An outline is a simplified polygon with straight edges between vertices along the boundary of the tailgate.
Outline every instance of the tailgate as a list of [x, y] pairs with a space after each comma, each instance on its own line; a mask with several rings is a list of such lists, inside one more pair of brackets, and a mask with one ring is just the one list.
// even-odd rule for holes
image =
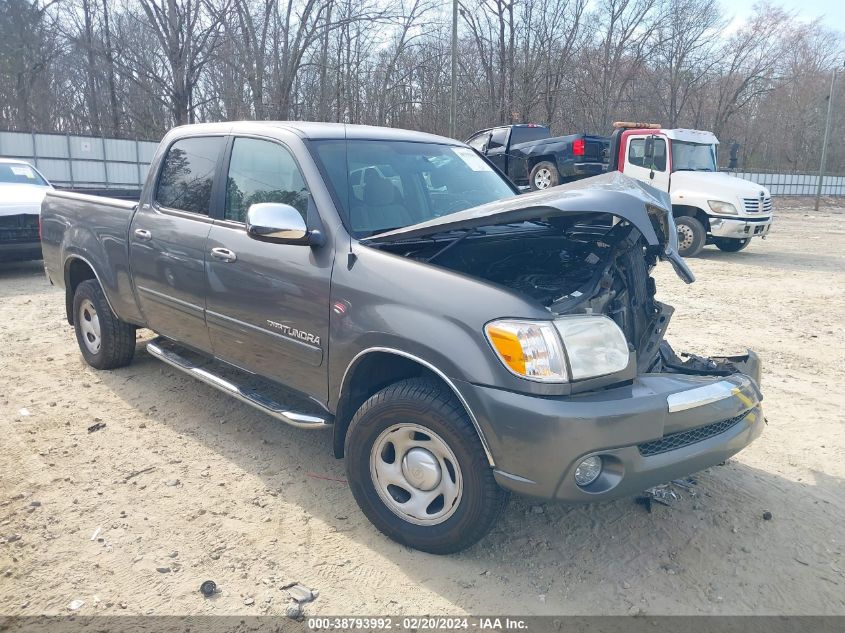
[[586, 162], [607, 162], [607, 153], [609, 146], [609, 139], [603, 137], [584, 135], [585, 147], [585, 152], [583, 157], [581, 157], [581, 161]]

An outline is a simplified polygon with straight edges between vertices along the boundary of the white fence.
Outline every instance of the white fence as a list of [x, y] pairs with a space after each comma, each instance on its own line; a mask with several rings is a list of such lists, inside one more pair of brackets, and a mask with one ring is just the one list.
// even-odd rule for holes
[[[149, 165], [158, 146], [158, 142], [82, 136], [0, 131], [0, 157], [17, 158], [31, 162], [54, 184], [61, 187], [105, 189], [140, 189], [145, 181]], [[728, 173], [757, 183], [769, 189], [773, 195], [790, 196], [815, 195], [819, 174], [799, 173], [772, 173], [760, 171], [738, 171]], [[826, 175], [823, 181], [822, 196], [845, 196], [845, 175]]]
[[[789, 196], [815, 196], [818, 183], [818, 174], [796, 173], [772, 173], [756, 171], [752, 172], [736, 171], [738, 172], [726, 172], [741, 178], [749, 180], [767, 188], [772, 195]], [[845, 175], [825, 175], [822, 184], [822, 196], [845, 196]]]
[[31, 163], [53, 184], [61, 187], [119, 189], [139, 189], [144, 183], [150, 163], [158, 146], [158, 142], [53, 134], [42, 134], [2, 131], [0, 135], [0, 157], [21, 159]]

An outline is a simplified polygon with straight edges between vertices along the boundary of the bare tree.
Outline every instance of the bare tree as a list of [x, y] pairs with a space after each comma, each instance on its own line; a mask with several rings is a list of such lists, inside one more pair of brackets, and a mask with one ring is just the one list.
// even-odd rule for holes
[[137, 0], [167, 62], [168, 74], [159, 81], [163, 90], [168, 95], [174, 123], [178, 125], [195, 122], [193, 97], [195, 88], [201, 72], [209, 60], [220, 38], [222, 20], [229, 6], [228, 0], [224, 0], [222, 5], [216, 6], [209, 0]]
[[[389, 125], [446, 133], [450, 98], [451, 16], [437, 0], [159, 0], [6, 0], [0, 3], [0, 110], [0, 128], [157, 138], [173, 125], [189, 122], [245, 118], [297, 118]], [[613, 118], [661, 120], [665, 125], [712, 129], [726, 142], [740, 142], [744, 165], [782, 166], [797, 170], [815, 167], [827, 101], [830, 69], [845, 57], [845, 37], [818, 22], [806, 23], [772, 5], [759, 5], [749, 18], [728, 28], [715, 0], [462, 0], [458, 48], [457, 134], [463, 138], [476, 129], [513, 121], [546, 123], [557, 133], [581, 131], [607, 135]], [[845, 144], [833, 144], [830, 152], [832, 169], [845, 170]], [[834, 109], [833, 136], [845, 134], [845, 107]]]

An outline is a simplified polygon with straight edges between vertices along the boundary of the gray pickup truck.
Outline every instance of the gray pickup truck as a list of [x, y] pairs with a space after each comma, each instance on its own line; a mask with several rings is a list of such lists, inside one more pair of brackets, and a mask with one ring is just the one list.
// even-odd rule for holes
[[450, 553], [472, 545], [490, 529], [510, 492], [567, 502], [599, 501], [637, 493], [649, 487], [717, 464], [745, 447], [763, 431], [759, 362], [754, 354], [726, 358], [679, 357], [663, 339], [673, 308], [656, 301], [651, 269], [665, 259], [687, 283], [694, 278], [676, 252], [677, 238], [667, 195], [617, 173], [522, 195], [482, 156], [460, 142], [416, 132], [341, 124], [243, 122], [186, 126], [171, 131], [161, 143], [138, 204], [55, 191], [48, 193], [42, 209], [43, 254], [48, 279], [66, 290], [66, 309], [84, 359], [96, 369], [114, 369], [132, 362], [138, 328], [148, 328], [159, 335], [146, 345], [147, 353], [290, 425], [313, 429], [331, 428], [335, 455], [344, 458], [350, 489], [365, 515], [390, 538], [427, 552]]

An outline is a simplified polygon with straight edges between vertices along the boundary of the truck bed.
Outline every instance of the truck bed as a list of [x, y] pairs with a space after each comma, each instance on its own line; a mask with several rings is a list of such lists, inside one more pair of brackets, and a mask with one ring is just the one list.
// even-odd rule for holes
[[142, 317], [137, 309], [129, 274], [128, 231], [137, 203], [118, 199], [55, 190], [47, 193], [41, 208], [41, 234], [45, 269], [51, 283], [64, 288], [73, 271], [73, 260], [80, 260], [87, 263], [95, 271], [113, 310], [121, 319], [141, 325]]

